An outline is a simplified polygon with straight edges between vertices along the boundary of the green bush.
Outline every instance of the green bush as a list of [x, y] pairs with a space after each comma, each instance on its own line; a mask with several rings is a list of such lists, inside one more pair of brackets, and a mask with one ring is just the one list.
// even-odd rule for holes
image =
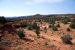
[[71, 23], [70, 26], [71, 28], [75, 29], [75, 23]]
[[40, 31], [36, 30], [35, 30], [35, 32], [37, 35], [38, 37], [40, 33]]
[[33, 30], [33, 25], [32, 24], [28, 24], [28, 30]]
[[67, 20], [63, 20], [64, 25], [65, 24], [68, 24], [68, 21]]
[[68, 34], [66, 35], [65, 35], [61, 37], [62, 41], [66, 44], [72, 44], [71, 39], [72, 41], [72, 37]]
[[39, 36], [40, 32], [40, 27], [36, 24], [38, 23], [33, 23], [33, 29], [35, 29], [35, 33]]
[[3, 24], [4, 24], [8, 21], [4, 18], [6, 17], [1, 16], [3, 17], [0, 17], [0, 23]]
[[55, 26], [51, 28], [53, 29], [51, 30], [58, 31], [57, 27], [56, 28]]
[[50, 23], [51, 24], [55, 24], [55, 20], [51, 20]]
[[47, 28], [45, 26], [44, 30], [45, 34], [47, 32]]
[[39, 29], [39, 25], [38, 27], [37, 23], [34, 22], [33, 25], [33, 29], [34, 29], [38, 30]]
[[73, 19], [70, 25], [71, 28], [75, 29], [75, 19]]
[[68, 22], [71, 22], [71, 19], [67, 17], [63, 17], [63, 21], [61, 21], [65, 24], [68, 24]]
[[24, 36], [25, 38], [24, 32], [22, 31], [18, 31], [17, 35], [20, 37], [21, 40]]
[[23, 22], [19, 23], [21, 24], [21, 27], [26, 28], [27, 28], [28, 24], [29, 23]]

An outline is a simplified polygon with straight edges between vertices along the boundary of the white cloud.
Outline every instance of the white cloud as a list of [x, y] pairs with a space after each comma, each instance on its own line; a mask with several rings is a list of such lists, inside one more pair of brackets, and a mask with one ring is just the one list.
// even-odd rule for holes
[[36, 4], [48, 3], [52, 4], [53, 3], [60, 3], [64, 1], [65, 0], [27, 0], [29, 1], [25, 2], [27, 5]]

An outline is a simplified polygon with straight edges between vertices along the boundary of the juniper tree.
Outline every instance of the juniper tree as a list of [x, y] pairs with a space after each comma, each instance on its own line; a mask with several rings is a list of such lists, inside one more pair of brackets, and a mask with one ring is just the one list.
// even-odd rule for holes
[[75, 19], [73, 19], [70, 25], [71, 28], [75, 29]]
[[5, 24], [7, 21], [3, 15], [1, 18], [0, 16], [0, 24]]
[[68, 34], [66, 35], [65, 35], [61, 37], [62, 41], [66, 44], [72, 44], [71, 39], [72, 41], [72, 37]]

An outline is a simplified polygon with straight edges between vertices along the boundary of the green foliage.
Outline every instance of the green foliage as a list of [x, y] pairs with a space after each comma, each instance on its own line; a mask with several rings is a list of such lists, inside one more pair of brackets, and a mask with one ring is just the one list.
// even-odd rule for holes
[[73, 19], [70, 25], [71, 28], [75, 29], [75, 19]]
[[57, 27], [56, 28], [55, 26], [51, 28], [53, 29], [51, 30], [58, 31]]
[[39, 25], [38, 27], [37, 23], [34, 22], [33, 25], [33, 29], [39, 30]]
[[75, 23], [71, 23], [70, 26], [71, 28], [75, 29]]
[[37, 35], [38, 37], [40, 33], [40, 31], [39, 30], [35, 30], [35, 32]]
[[53, 31], [58, 31], [58, 28], [53, 24], [52, 24], [48, 27], [51, 27]]
[[50, 19], [50, 24], [55, 24], [55, 20], [53, 18], [51, 21]]
[[71, 39], [72, 41], [72, 37], [68, 34], [66, 36], [65, 34], [62, 38], [61, 36], [62, 41], [66, 44], [72, 44]]
[[55, 24], [56, 18], [54, 17], [47, 16], [47, 19], [45, 16], [44, 21], [45, 22], [52, 24]]
[[21, 39], [25, 36], [23, 31], [18, 31], [17, 35], [21, 38], [19, 39]]
[[36, 24], [38, 23], [33, 23], [33, 27], [32, 25], [33, 29], [35, 29], [35, 33], [36, 33], [38, 37], [40, 33], [40, 27]]
[[4, 16], [0, 17], [0, 23], [3, 24], [4, 24], [8, 21], [3, 17]]
[[28, 29], [31, 30], [40, 30], [40, 27], [36, 24], [38, 23], [34, 23], [32, 24], [28, 24]]
[[44, 22], [49, 22], [49, 20], [50, 19], [46, 18], [45, 17]]
[[66, 19], [62, 21], [64, 22], [62, 23], [67, 24], [68, 23]]
[[45, 26], [44, 30], [45, 34], [47, 32], [47, 28]]
[[31, 30], [35, 30], [35, 32], [39, 37], [40, 31], [40, 27], [36, 24], [38, 23], [34, 23], [32, 24], [28, 24], [28, 29]]
[[26, 28], [27, 28], [28, 24], [29, 23], [23, 22], [19, 23], [21, 24], [21, 27]]
[[71, 19], [67, 17], [64, 17], [63, 19], [63, 23], [66, 24], [68, 24], [68, 22], [71, 22]]
[[28, 24], [28, 30], [33, 30], [33, 25], [32, 24]]
[[40, 27], [36, 24], [38, 23], [34, 23], [33, 25], [33, 29], [40, 31]]

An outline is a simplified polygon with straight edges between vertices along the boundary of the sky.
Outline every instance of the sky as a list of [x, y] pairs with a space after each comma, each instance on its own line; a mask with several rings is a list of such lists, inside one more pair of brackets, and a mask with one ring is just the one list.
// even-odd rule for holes
[[75, 14], [75, 0], [0, 0], [0, 16], [12, 17], [13, 16], [24, 16], [38, 14], [45, 14], [43, 15], [50, 14], [66, 14], [70, 13], [68, 14], [72, 13]]

